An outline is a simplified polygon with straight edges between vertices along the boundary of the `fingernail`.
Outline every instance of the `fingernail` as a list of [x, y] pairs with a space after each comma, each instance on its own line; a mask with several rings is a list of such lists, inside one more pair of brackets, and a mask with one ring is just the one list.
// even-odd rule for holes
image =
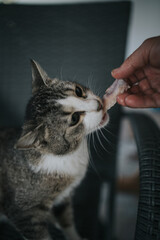
[[119, 69], [120, 68], [116, 68], [112, 70], [111, 73], [113, 75], [117, 73], [118, 73]]

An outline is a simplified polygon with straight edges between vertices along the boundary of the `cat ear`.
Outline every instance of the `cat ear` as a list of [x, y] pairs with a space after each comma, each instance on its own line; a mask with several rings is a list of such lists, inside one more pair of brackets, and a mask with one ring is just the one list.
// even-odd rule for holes
[[34, 94], [41, 86], [46, 85], [47, 87], [47, 79], [49, 78], [47, 74], [37, 62], [31, 59], [32, 76], [32, 93]]
[[25, 135], [23, 132], [22, 135], [17, 142], [15, 146], [16, 149], [26, 150], [29, 149], [33, 149], [39, 147], [41, 145], [42, 133], [42, 124], [41, 124], [32, 131], [26, 132], [25, 130]]

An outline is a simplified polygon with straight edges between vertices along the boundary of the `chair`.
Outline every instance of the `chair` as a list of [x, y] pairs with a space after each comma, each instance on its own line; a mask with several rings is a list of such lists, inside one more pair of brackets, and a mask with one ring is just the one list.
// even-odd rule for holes
[[[31, 76], [29, 62], [30, 57], [37, 60], [44, 68], [48, 72], [49, 76], [55, 76], [66, 79], [75, 79], [84, 85], [88, 82], [103, 95], [105, 89], [111, 84], [113, 80], [110, 75], [110, 71], [115, 67], [120, 65], [124, 58], [125, 47], [129, 16], [131, 5], [129, 1], [123, 2], [109, 2], [69, 4], [41, 5], [0, 5], [0, 72], [1, 78], [0, 99], [0, 108], [3, 113], [0, 118], [0, 127], [12, 126], [17, 127], [22, 126], [25, 106], [31, 93], [31, 88], [29, 80]], [[91, 143], [92, 166], [89, 167], [86, 177], [80, 186], [76, 191], [73, 201], [77, 228], [81, 235], [91, 240], [113, 240], [114, 234], [114, 210], [115, 190], [116, 168], [117, 148], [120, 123], [124, 115], [120, 106], [116, 105], [110, 112], [111, 120], [107, 130], [113, 134], [107, 133], [104, 129], [100, 138], [95, 134], [94, 139]], [[136, 133], [136, 138], [140, 156], [140, 162], [142, 175], [141, 190], [137, 224], [137, 229], [135, 235], [135, 240], [146, 239], [157, 239], [159, 226], [157, 199], [159, 199], [157, 190], [158, 186], [154, 183], [153, 178], [158, 179], [158, 166], [155, 172], [152, 159], [155, 157], [154, 163], [158, 164], [157, 156], [158, 153], [159, 129], [153, 127], [154, 130], [146, 133], [147, 127], [142, 124], [146, 116], [130, 114], [128, 116]], [[104, 225], [101, 225], [98, 216], [101, 185], [106, 182], [109, 184], [109, 212]], [[148, 153], [150, 146], [145, 144], [145, 137], [148, 145], [155, 143], [154, 148], [150, 153], [151, 158], [147, 160], [147, 155], [143, 155], [144, 152]], [[146, 204], [152, 204], [148, 216], [143, 206], [149, 206]], [[148, 117], [145, 121], [150, 126], [154, 125]], [[148, 176], [150, 185], [144, 186]], [[155, 135], [151, 141], [147, 141], [153, 134], [155, 131]], [[157, 236], [155, 238], [149, 237], [149, 234]], [[153, 192], [155, 192], [155, 196], [151, 197]], [[154, 227], [155, 220], [157, 228]], [[145, 157], [146, 165], [143, 162]], [[144, 219], [146, 223], [142, 223]], [[108, 150], [106, 151], [103, 146]]]
[[160, 157], [160, 130], [152, 119], [147, 116], [143, 114], [129, 114], [128, 117], [131, 123], [135, 137], [136, 142], [138, 151], [140, 171], [140, 191], [137, 218], [135, 237], [135, 240], [139, 240], [143, 239], [150, 240], [156, 240], [160, 239], [160, 184], [159, 186], [160, 178], [160, 165], [159, 161]]

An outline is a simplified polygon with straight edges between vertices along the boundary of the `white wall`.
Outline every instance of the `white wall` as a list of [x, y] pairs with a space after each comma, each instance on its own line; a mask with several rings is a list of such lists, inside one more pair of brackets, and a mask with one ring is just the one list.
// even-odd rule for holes
[[131, 16], [131, 20], [128, 37], [128, 42], [126, 52], [126, 56], [127, 56], [133, 52], [145, 39], [150, 37], [160, 35], [160, 0], [132, 0], [133, 4], [132, 14]]

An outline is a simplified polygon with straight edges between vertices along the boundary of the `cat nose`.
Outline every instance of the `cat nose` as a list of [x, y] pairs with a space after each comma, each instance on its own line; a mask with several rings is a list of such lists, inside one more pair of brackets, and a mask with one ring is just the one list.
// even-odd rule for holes
[[103, 108], [102, 104], [98, 99], [97, 102], [98, 104], [97, 111], [99, 111]]

